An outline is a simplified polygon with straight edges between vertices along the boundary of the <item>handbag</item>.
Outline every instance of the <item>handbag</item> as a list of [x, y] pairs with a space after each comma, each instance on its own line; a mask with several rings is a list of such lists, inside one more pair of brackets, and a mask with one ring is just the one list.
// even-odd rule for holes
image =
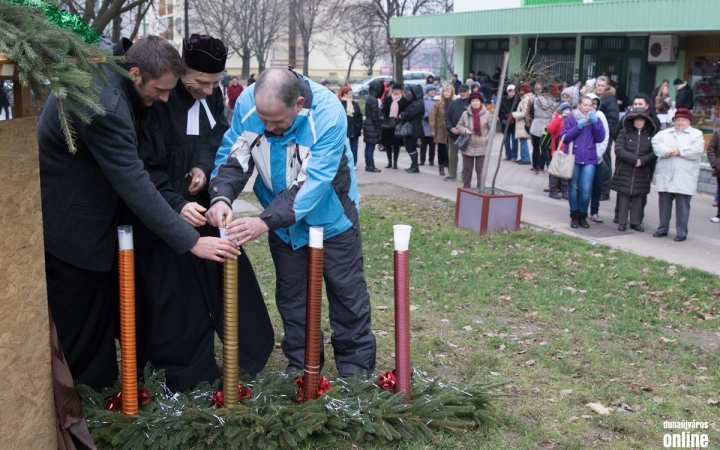
[[395, 117], [388, 117], [384, 119], [383, 120], [381, 124], [381, 129], [390, 130], [395, 129], [398, 121], [399, 120]]
[[[573, 173], [575, 160], [575, 155], [572, 154], [572, 142], [568, 146], [568, 154], [561, 151], [556, 151], [553, 156], [550, 165], [547, 170], [550, 175], [563, 179], [569, 180], [573, 177]], [[563, 135], [557, 150], [561, 148], [565, 136]]]
[[466, 135], [462, 134], [464, 135], [459, 135], [455, 140], [454, 142], [456, 146], [460, 148], [466, 148], [469, 142], [469, 135]]
[[394, 134], [395, 138], [406, 138], [414, 136], [414, 128], [411, 122], [402, 122], [396, 126]]

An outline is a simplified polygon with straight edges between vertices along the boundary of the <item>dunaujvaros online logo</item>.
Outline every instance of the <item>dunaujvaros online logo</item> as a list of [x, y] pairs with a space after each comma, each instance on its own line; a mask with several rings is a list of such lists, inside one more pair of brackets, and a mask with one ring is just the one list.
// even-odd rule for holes
[[668, 430], [663, 437], [663, 444], [664, 448], [707, 448], [709, 445], [709, 438], [707, 432], [709, 426], [708, 422], [699, 422], [694, 420], [692, 421], [678, 421], [680, 422], [667, 421], [663, 422], [663, 429]]

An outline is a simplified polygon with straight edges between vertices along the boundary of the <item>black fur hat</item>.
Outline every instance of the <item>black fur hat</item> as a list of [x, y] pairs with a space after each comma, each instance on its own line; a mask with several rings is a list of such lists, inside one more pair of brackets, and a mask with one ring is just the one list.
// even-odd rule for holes
[[183, 60], [188, 67], [195, 70], [206, 73], [219, 73], [224, 71], [228, 52], [223, 42], [208, 35], [203, 35], [193, 34], [190, 38], [183, 40]]

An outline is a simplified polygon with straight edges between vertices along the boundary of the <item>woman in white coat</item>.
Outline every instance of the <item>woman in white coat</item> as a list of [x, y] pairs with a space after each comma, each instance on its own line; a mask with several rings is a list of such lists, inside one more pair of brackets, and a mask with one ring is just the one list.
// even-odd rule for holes
[[673, 118], [674, 127], [666, 129], [656, 134], [652, 140], [653, 150], [658, 159], [654, 175], [656, 188], [659, 194], [659, 202], [660, 224], [653, 237], [663, 237], [668, 235], [669, 223], [672, 213], [672, 205], [674, 200], [676, 207], [676, 234], [675, 241], [680, 242], [686, 240], [688, 232], [688, 222], [690, 210], [690, 202], [697, 189], [697, 181], [699, 176], [701, 155], [704, 151], [704, 139], [701, 131], [691, 127], [693, 116], [692, 111], [680, 107]]
[[515, 162], [522, 165], [531, 165], [531, 160], [528, 145], [528, 141], [530, 137], [529, 130], [531, 123], [528, 123], [530, 108], [534, 98], [531, 87], [526, 83], [521, 83], [520, 90], [522, 96], [518, 106], [517, 110], [511, 113], [513, 118], [516, 123], [515, 132], [515, 137], [519, 142], [521, 159]]

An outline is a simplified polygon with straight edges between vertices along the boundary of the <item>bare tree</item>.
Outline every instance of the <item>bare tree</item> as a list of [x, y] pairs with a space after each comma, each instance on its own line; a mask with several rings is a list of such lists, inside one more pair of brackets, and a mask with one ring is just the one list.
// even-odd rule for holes
[[309, 56], [310, 52], [315, 45], [321, 33], [317, 33], [317, 26], [321, 24], [324, 29], [331, 29], [341, 16], [338, 12], [345, 12], [344, 0], [289, 0], [290, 8], [295, 13], [294, 22], [296, 27], [301, 36], [303, 53], [303, 75], [308, 76], [309, 66]]
[[[153, 0], [61, 0], [60, 5], [66, 8], [74, 14], [81, 16], [83, 20], [90, 22], [92, 27], [101, 32], [105, 31], [115, 18], [140, 6], [145, 6]], [[142, 21], [144, 13], [140, 19], [136, 19], [136, 23]]]
[[244, 7], [248, 8], [252, 13], [252, 33], [250, 42], [250, 46], [258, 62], [260, 72], [266, 68], [269, 51], [273, 44], [281, 38], [287, 23], [287, 3], [282, 0], [250, 0], [244, 2]]
[[193, 18], [199, 20], [206, 33], [223, 41], [230, 51], [231, 56], [234, 52], [242, 59], [241, 77], [245, 77], [249, 75], [251, 60], [253, 53], [251, 48], [252, 30], [251, 20], [255, 12], [247, 3], [257, 3], [240, 0], [216, 0], [212, 1], [200, 0], [191, 0], [194, 11]]
[[369, 0], [368, 10], [384, 28], [387, 44], [393, 60], [393, 78], [399, 82], [403, 82], [403, 70], [404, 60], [425, 40], [418, 38], [395, 38], [390, 35], [390, 20], [395, 17], [418, 15], [451, 11], [454, 3], [450, 0]]
[[375, 23], [365, 28], [360, 31], [361, 36], [360, 55], [362, 64], [365, 68], [368, 75], [373, 75], [373, 68], [377, 62], [387, 51], [382, 28]]

